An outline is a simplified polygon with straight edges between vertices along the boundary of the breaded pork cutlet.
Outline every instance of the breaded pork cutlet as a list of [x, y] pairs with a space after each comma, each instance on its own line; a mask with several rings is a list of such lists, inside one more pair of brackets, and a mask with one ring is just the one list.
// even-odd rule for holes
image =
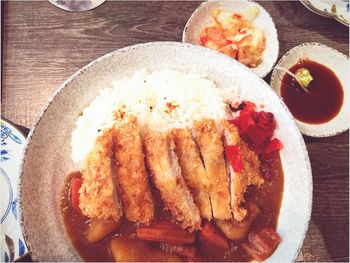
[[86, 158], [82, 175], [83, 182], [79, 191], [79, 207], [84, 215], [90, 218], [95, 218], [103, 220], [112, 219], [118, 222], [123, 214], [122, 206], [114, 186], [112, 177], [114, 173], [112, 157], [113, 140], [112, 135], [112, 130], [109, 129], [96, 139], [94, 147]]
[[[227, 168], [230, 178], [231, 207], [234, 217], [238, 221], [242, 221], [245, 217], [248, 211], [240, 205], [244, 202], [244, 195], [248, 184], [248, 180], [247, 176], [244, 171], [234, 171], [226, 155]], [[222, 123], [224, 129], [223, 136], [224, 146], [232, 145], [240, 147], [241, 141], [239, 133], [237, 127], [231, 124], [224, 120]]]
[[203, 219], [212, 220], [212, 212], [209, 194], [209, 190], [208, 183], [209, 183], [205, 169], [201, 160], [200, 155], [191, 134], [191, 131], [186, 128], [184, 129], [173, 129], [172, 132], [173, 138], [176, 146], [175, 151], [178, 157], [182, 172], [183, 177], [187, 185], [190, 189], [193, 195], [194, 200], [198, 207], [201, 215]]
[[223, 135], [223, 140], [225, 145], [231, 145], [239, 147], [239, 150], [242, 157], [243, 167], [243, 171], [234, 171], [232, 167], [229, 162], [228, 158], [226, 158], [228, 171], [229, 171], [230, 178], [231, 206], [234, 216], [237, 221], [242, 221], [247, 214], [247, 210], [241, 206], [244, 201], [244, 195], [248, 186], [251, 185], [261, 185], [264, 181], [260, 174], [259, 169], [260, 163], [257, 154], [250, 150], [244, 141], [240, 138], [238, 129], [235, 125], [230, 123], [227, 121], [222, 121], [222, 125], [224, 130]]
[[115, 173], [120, 189], [121, 197], [126, 218], [131, 221], [145, 224], [149, 224], [154, 217], [154, 204], [149, 182], [148, 175], [145, 168], [144, 157], [142, 149], [142, 144], [140, 134], [140, 129], [136, 117], [131, 117], [126, 120], [121, 120], [116, 122], [113, 134], [114, 142]]
[[248, 185], [252, 185], [261, 186], [264, 182], [264, 180], [260, 172], [260, 161], [257, 153], [250, 149], [248, 145], [242, 140], [241, 139], [240, 150], [241, 148], [241, 153], [243, 157], [243, 162], [244, 170], [247, 176], [248, 180]]
[[174, 218], [182, 223], [182, 227], [191, 230], [196, 230], [200, 227], [201, 221], [200, 213], [186, 184], [182, 176], [178, 158], [174, 151], [175, 145], [173, 140], [171, 134], [152, 131], [146, 131], [144, 137], [144, 141], [146, 152], [146, 158], [153, 182], [155, 186], [160, 192], [164, 206], [169, 209]]
[[199, 147], [210, 184], [209, 192], [212, 208], [214, 218], [222, 220], [231, 219], [230, 197], [229, 186], [229, 178], [226, 169], [224, 157], [224, 150], [219, 132], [217, 130], [214, 120], [207, 119], [194, 122], [194, 127], [195, 139]]

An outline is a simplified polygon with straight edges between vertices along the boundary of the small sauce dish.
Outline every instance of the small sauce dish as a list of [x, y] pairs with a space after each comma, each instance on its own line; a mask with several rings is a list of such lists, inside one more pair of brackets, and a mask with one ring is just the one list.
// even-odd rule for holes
[[[292, 114], [301, 132], [306, 135], [314, 137], [326, 137], [336, 135], [349, 129], [349, 108], [344, 105], [349, 105], [348, 96], [350, 76], [349, 71], [349, 61], [348, 57], [336, 50], [320, 43], [305, 43], [288, 51], [279, 61], [273, 71], [270, 85], [282, 99]], [[293, 74], [297, 73], [300, 69], [307, 70], [306, 76], [308, 85], [306, 92], [302, 89], [294, 78], [286, 73], [285, 70], [289, 70]]]

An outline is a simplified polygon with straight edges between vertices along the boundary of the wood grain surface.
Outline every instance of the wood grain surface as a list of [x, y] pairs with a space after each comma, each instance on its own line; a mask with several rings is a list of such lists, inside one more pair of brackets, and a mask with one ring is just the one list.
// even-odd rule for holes
[[[187, 20], [200, 2], [190, 1], [124, 1], [109, 1], [94, 10], [80, 13], [73, 13], [60, 10], [46, 1], [12, 1], [3, 3], [2, 38], [2, 75], [1, 104], [2, 116], [23, 126], [31, 127], [47, 100], [59, 85], [78, 69], [100, 56], [119, 48], [138, 43], [153, 41], [181, 41], [182, 31]], [[319, 139], [304, 137], [309, 152], [313, 173], [314, 191], [312, 219], [302, 250], [305, 261], [349, 261], [349, 131], [331, 138]], [[297, 1], [262, 1], [261, 3], [272, 16], [278, 30], [280, 45], [280, 57], [291, 48], [304, 42], [319, 42], [335, 48], [348, 55], [349, 45], [349, 29], [335, 21], [321, 17], [307, 10]], [[264, 79], [269, 82], [270, 75]]]

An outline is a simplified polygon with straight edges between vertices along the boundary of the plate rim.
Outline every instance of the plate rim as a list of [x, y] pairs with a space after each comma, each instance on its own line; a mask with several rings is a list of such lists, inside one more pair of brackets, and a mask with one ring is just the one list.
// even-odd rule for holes
[[[1, 175], [4, 176], [6, 182], [8, 187], [7, 186], [9, 194], [9, 198], [8, 202], [7, 207], [4, 213], [1, 217], [0, 220], [0, 224], [2, 224], [6, 219], [11, 209], [11, 205], [13, 198], [13, 188], [10, 181], [9, 177], [5, 171], [4, 171], [2, 167], [1, 166], [0, 172], [1, 170]], [[2, 231], [1, 233], [3, 233]]]
[[[170, 41], [156, 41], [152, 42], [141, 43], [120, 48], [101, 56], [85, 65], [70, 76], [59, 86], [49, 98], [44, 106], [39, 112], [33, 125], [32, 126], [25, 142], [24, 149], [22, 153], [22, 160], [19, 169], [18, 198], [20, 227], [30, 255], [34, 261], [37, 260], [33, 252], [28, 236], [28, 232], [26, 231], [22, 212], [22, 181], [24, 174], [24, 165], [26, 161], [26, 155], [32, 141], [32, 138], [36, 131], [36, 127], [40, 124], [42, 118], [56, 97], [58, 95], [76, 78], [95, 64], [114, 56], [120, 53], [127, 52], [134, 49], [138, 49], [149, 46], [160, 45], [165, 45], [172, 46], [202, 49], [206, 52], [213, 53], [224, 58], [232, 63], [235, 63], [244, 70], [252, 74], [252, 71], [237, 61], [217, 51], [189, 43]], [[308, 209], [306, 212], [304, 229], [300, 232], [302, 237], [293, 257], [292, 259], [294, 262], [302, 248], [311, 220], [311, 216], [313, 203], [313, 182], [311, 165], [309, 156], [305, 142], [300, 132], [298, 127], [294, 121], [292, 116], [288, 109], [281, 99], [260, 76], [254, 73], [253, 73], [261, 84], [271, 89], [271, 96], [275, 96], [277, 100], [287, 116], [289, 116], [292, 125], [295, 129], [298, 143], [300, 143], [301, 149], [304, 154], [306, 167], [307, 179], [306, 183], [309, 189], [308, 193], [306, 193], [308, 200]], [[81, 258], [79, 254], [77, 253], [78, 257]]]

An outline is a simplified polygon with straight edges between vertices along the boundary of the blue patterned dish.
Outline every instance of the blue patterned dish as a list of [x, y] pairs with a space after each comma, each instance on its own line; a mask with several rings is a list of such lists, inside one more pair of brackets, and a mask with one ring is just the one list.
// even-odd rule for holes
[[1, 199], [0, 205], [1, 209], [1, 262], [8, 262], [13, 261], [27, 253], [27, 248], [24, 242], [18, 219], [17, 194], [17, 188], [19, 173], [19, 167], [21, 160], [24, 145], [26, 140], [23, 134], [7, 121], [1, 120], [1, 169], [0, 179]]

